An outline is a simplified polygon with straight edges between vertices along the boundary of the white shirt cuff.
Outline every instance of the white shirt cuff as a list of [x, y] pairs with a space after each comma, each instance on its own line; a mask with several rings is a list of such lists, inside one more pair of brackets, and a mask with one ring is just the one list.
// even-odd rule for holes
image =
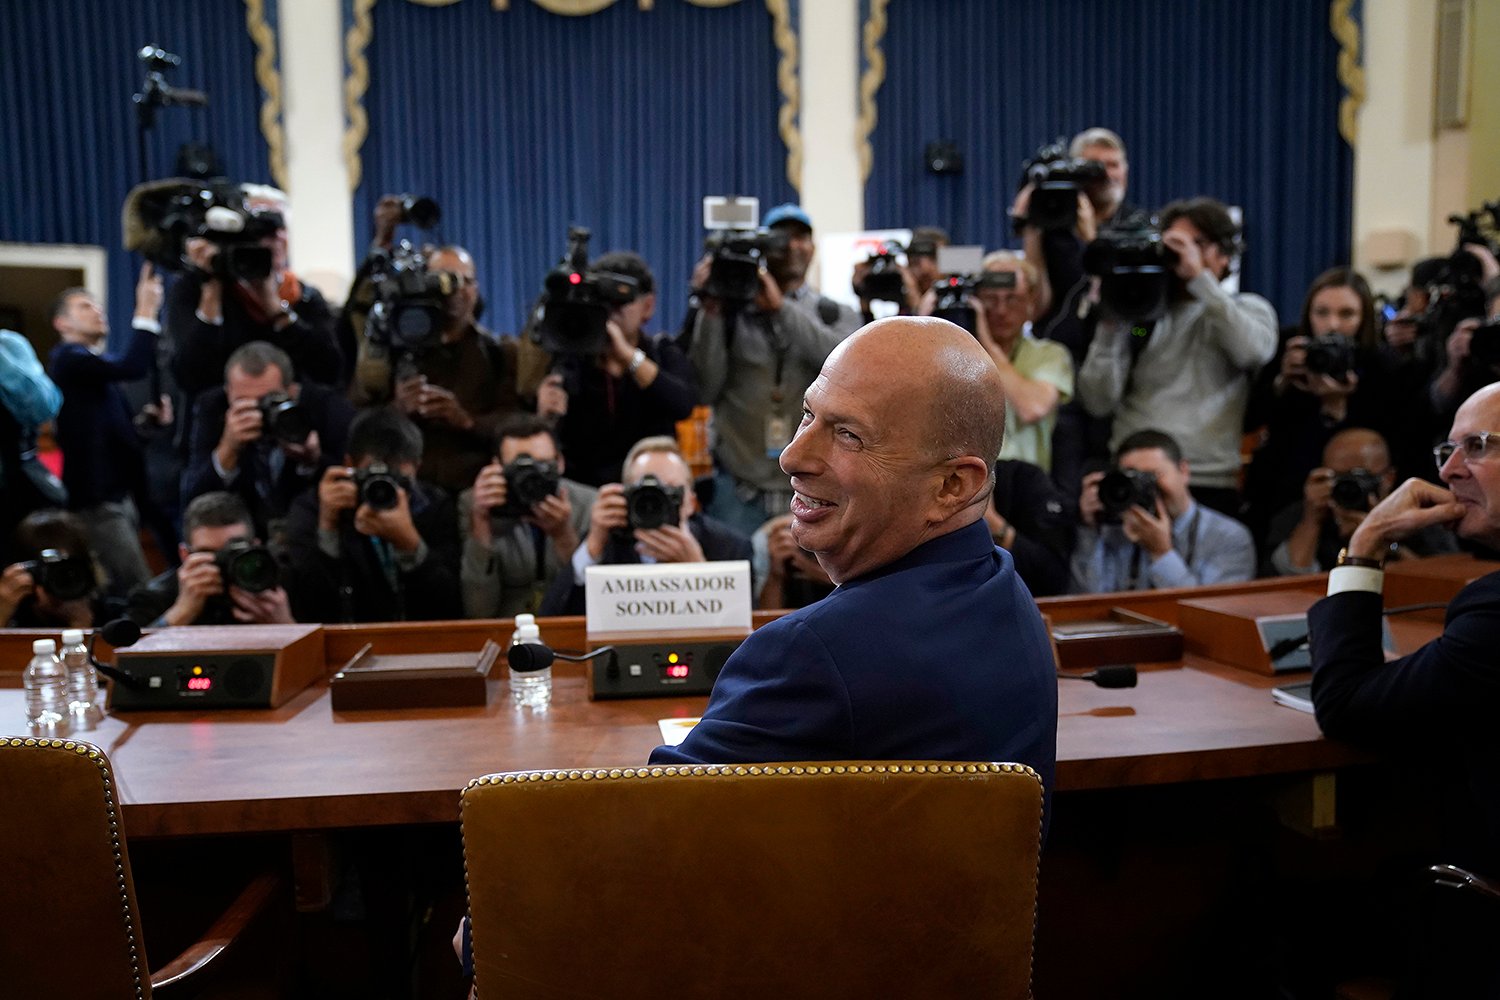
[[161, 324], [157, 319], [145, 317], [134, 317], [132, 321], [132, 328], [156, 335], [161, 334]]
[[217, 450], [211, 451], [211, 464], [217, 476], [225, 486], [230, 486], [237, 480], [239, 473], [238, 467], [232, 470], [225, 470], [221, 464], [217, 454]]
[[1367, 567], [1353, 566], [1340, 566], [1330, 570], [1327, 594], [1329, 596], [1345, 592], [1370, 592], [1378, 594], [1383, 591], [1383, 571]]

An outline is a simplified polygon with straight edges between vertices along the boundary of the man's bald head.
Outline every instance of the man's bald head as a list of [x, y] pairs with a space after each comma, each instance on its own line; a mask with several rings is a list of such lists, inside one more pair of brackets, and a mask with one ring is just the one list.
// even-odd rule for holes
[[1391, 465], [1387, 443], [1378, 432], [1363, 428], [1353, 428], [1336, 433], [1326, 444], [1323, 453], [1323, 465], [1337, 473], [1342, 473], [1360, 468], [1379, 473]]

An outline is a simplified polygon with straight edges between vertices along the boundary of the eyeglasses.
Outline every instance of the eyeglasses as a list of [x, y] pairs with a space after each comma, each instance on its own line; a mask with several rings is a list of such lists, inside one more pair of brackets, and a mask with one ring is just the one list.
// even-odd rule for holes
[[1455, 452], [1460, 452], [1462, 459], [1466, 464], [1482, 460], [1492, 443], [1500, 446], [1500, 432], [1483, 431], [1464, 436], [1457, 441], [1447, 440], [1431, 449], [1439, 470], [1443, 468]]

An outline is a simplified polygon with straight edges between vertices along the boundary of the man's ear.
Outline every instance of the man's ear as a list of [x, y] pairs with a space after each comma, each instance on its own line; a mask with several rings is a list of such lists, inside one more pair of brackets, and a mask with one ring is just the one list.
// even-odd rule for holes
[[935, 500], [936, 505], [943, 511], [943, 520], [955, 512], [971, 505], [988, 484], [990, 473], [989, 467], [985, 461], [976, 456], [966, 455], [951, 460], [945, 464]]
[[656, 308], [656, 296], [654, 292], [651, 292], [642, 297], [645, 302], [644, 311], [642, 319], [642, 327], [651, 320], [654, 316]]

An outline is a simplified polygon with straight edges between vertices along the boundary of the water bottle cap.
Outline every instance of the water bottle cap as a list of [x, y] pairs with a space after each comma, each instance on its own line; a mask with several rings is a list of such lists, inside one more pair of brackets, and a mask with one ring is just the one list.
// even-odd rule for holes
[[535, 615], [528, 613], [523, 613], [515, 616], [514, 621], [517, 629], [521, 629], [529, 626], [535, 628]]
[[84, 640], [82, 629], [69, 629], [63, 631], [61, 635], [61, 641], [63, 646], [70, 646], [82, 644]]
[[50, 639], [38, 639], [33, 642], [33, 651], [34, 655], [55, 655], [56, 649], [56, 644], [54, 640]]

